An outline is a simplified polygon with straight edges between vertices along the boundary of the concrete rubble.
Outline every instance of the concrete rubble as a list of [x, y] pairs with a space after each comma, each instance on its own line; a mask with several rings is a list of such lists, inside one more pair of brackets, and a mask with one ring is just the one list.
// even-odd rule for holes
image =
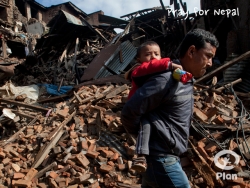
[[[95, 188], [100, 187], [135, 188], [141, 186], [141, 175], [131, 169], [132, 159], [137, 157], [135, 153], [135, 136], [126, 132], [120, 120], [121, 110], [126, 102], [131, 83], [124, 79], [124, 73], [133, 66], [137, 47], [146, 40], [153, 40], [160, 44], [162, 55], [175, 59], [182, 39], [189, 30], [197, 27], [205, 29], [209, 28], [218, 38], [221, 44], [227, 44], [227, 48], [219, 49], [212, 68], [207, 74], [197, 80], [194, 85], [194, 103], [188, 149], [180, 158], [182, 167], [186, 173], [192, 188], [215, 188], [219, 187], [236, 188], [250, 187], [249, 122], [250, 91], [249, 78], [249, 62], [250, 52], [240, 35], [236, 40], [234, 33], [246, 33], [242, 28], [241, 19], [238, 26], [233, 17], [227, 19], [223, 15], [219, 20], [212, 15], [196, 17], [194, 13], [186, 15], [190, 19], [174, 13], [166, 14], [168, 7], [160, 1], [161, 6], [142, 10], [122, 16], [123, 19], [110, 17], [99, 11], [88, 15], [70, 2], [49, 7], [45, 7], [34, 1], [24, 1], [24, 5], [18, 1], [9, 0], [0, 2], [2, 9], [0, 23], [1, 50], [0, 59], [0, 108], [2, 112], [0, 118], [0, 188], [36, 187], [43, 188], [58, 187], [79, 188], [84, 187]], [[201, 6], [204, 10], [213, 7], [234, 7], [231, 2], [224, 3], [203, 0]], [[187, 10], [187, 5], [181, 1], [174, 0], [169, 2], [177, 9]], [[113, 28], [125, 29], [122, 33], [117, 34]], [[224, 149], [232, 155], [220, 154]], [[244, 7], [240, 7], [240, 11], [245, 16]], [[236, 48], [234, 44], [239, 44], [240, 48]], [[221, 170], [229, 166], [230, 170]], [[233, 27], [222, 27], [228, 25]]]

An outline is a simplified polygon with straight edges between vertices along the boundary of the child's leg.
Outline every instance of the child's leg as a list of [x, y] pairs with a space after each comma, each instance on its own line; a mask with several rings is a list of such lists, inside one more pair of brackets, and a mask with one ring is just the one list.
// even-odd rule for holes
[[151, 129], [150, 124], [144, 121], [140, 123], [140, 128], [139, 133], [137, 138], [136, 151], [136, 152], [138, 156], [133, 162], [132, 169], [133, 169], [139, 172], [143, 172], [146, 171], [147, 166], [146, 161], [145, 155], [148, 155], [149, 153], [149, 145], [148, 147], [150, 135]]

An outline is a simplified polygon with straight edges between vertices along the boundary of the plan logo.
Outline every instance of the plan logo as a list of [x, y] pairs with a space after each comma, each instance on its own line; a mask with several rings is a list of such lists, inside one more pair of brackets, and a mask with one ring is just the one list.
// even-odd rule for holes
[[[235, 165], [238, 165], [240, 160], [240, 156], [234, 152], [230, 150], [223, 150], [221, 151], [215, 155], [214, 160], [215, 165], [219, 168], [223, 170], [229, 170], [233, 169]], [[226, 174], [225, 172], [221, 173], [222, 172], [217, 172], [216, 175], [216, 179], [222, 178], [224, 180], [233, 180], [237, 179], [237, 174]], [[233, 163], [229, 160], [231, 159], [233, 159], [229, 156], [233, 156], [234, 157], [234, 161]], [[219, 161], [219, 159], [223, 159]]]

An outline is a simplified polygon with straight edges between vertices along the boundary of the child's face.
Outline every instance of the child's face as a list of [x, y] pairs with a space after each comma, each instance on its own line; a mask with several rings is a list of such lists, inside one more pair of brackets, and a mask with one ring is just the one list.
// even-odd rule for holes
[[148, 62], [149, 62], [153, 59], [161, 60], [159, 59], [161, 59], [161, 55], [159, 46], [155, 45], [148, 45], [141, 49], [141, 51], [139, 57], [137, 59], [139, 63]]

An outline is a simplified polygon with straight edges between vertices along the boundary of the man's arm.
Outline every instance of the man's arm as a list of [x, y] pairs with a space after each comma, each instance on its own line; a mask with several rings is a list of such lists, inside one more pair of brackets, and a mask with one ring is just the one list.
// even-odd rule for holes
[[130, 133], [137, 133], [137, 132], [139, 125], [141, 116], [151, 111], [161, 105], [165, 96], [168, 91], [170, 86], [172, 85], [173, 79], [166, 79], [161, 73], [160, 75], [154, 76], [149, 79], [142, 87], [138, 89], [134, 95], [131, 98], [125, 105], [122, 110], [121, 119], [123, 124]]

